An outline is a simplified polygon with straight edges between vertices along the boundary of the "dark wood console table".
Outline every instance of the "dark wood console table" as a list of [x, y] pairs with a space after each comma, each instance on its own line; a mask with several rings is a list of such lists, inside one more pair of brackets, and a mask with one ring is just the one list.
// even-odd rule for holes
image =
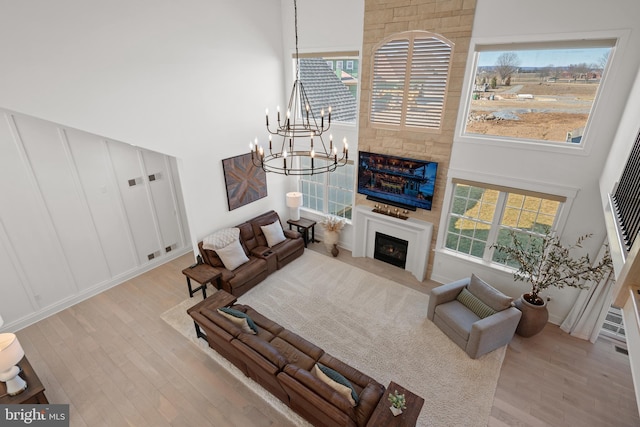
[[49, 403], [44, 393], [45, 389], [42, 383], [30, 364], [26, 356], [17, 364], [22, 370], [19, 375], [27, 382], [27, 388], [23, 392], [14, 396], [7, 395], [5, 382], [0, 382], [0, 404], [47, 404]]

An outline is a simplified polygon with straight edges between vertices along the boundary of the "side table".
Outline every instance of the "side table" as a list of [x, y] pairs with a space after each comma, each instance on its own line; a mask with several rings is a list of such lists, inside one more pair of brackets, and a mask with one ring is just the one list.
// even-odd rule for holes
[[[186, 277], [187, 284], [190, 297], [192, 297], [197, 291], [202, 290], [203, 299], [207, 299], [206, 292], [207, 283], [213, 283], [214, 280], [217, 281], [221, 275], [221, 272], [215, 268], [207, 264], [197, 264], [194, 266], [185, 268], [182, 272]], [[191, 280], [193, 280], [200, 284], [200, 286], [192, 290]], [[220, 287], [216, 283], [216, 288]]]
[[6, 386], [4, 382], [0, 382], [0, 404], [49, 404], [48, 400], [44, 394], [45, 388], [30, 364], [26, 356], [17, 364], [22, 370], [19, 375], [27, 382], [27, 388], [21, 393], [14, 396], [7, 395], [6, 390]]
[[[303, 237], [305, 249], [307, 246], [308, 242], [315, 242], [315, 229], [316, 221], [301, 217], [299, 220], [295, 220], [291, 219], [287, 220], [290, 231], [292, 228], [292, 226], [296, 226], [297, 231], [301, 233]], [[309, 241], [309, 228], [311, 231], [311, 238]]]
[[[424, 403], [424, 399], [392, 381], [389, 385], [376, 407], [367, 425], [373, 427], [377, 426], [394, 427], [412, 427], [416, 425], [418, 417]], [[399, 394], [405, 394], [406, 408], [403, 413], [394, 417], [389, 408], [391, 405], [388, 399], [389, 394], [397, 390]]]
[[[223, 290], [218, 290], [207, 298], [187, 310], [188, 314], [199, 311], [204, 308], [216, 309], [233, 305], [237, 301], [237, 297]], [[197, 322], [194, 321], [195, 330], [198, 338], [206, 339], [206, 334], [201, 329]]]

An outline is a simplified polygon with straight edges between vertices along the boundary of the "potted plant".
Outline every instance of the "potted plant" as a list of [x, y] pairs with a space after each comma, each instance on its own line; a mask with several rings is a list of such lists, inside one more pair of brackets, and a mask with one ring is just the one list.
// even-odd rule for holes
[[399, 394], [396, 389], [393, 394], [389, 393], [388, 400], [390, 401], [391, 405], [390, 409], [394, 416], [400, 415], [405, 408], [406, 410], [406, 402], [404, 394]]
[[541, 332], [549, 318], [545, 300], [540, 296], [541, 292], [552, 286], [562, 288], [566, 286], [583, 289], [588, 288], [587, 281], [599, 282], [609, 273], [612, 267], [612, 261], [608, 248], [602, 259], [593, 265], [587, 253], [577, 259], [570, 253], [577, 248], [582, 248], [582, 243], [593, 235], [586, 234], [578, 238], [574, 244], [566, 246], [561, 243], [559, 237], [548, 229], [544, 235], [532, 235], [522, 238], [515, 231], [510, 230], [510, 243], [504, 244], [499, 243], [491, 246], [497, 250], [497, 259], [501, 261], [512, 261], [519, 266], [514, 273], [514, 280], [528, 282], [531, 286], [531, 291], [522, 295], [514, 304], [524, 313], [516, 331], [520, 336], [529, 337]]
[[324, 242], [327, 249], [334, 257], [338, 255], [339, 252], [337, 246], [340, 236], [340, 232], [344, 226], [346, 219], [332, 215], [326, 215], [320, 222], [324, 229]]

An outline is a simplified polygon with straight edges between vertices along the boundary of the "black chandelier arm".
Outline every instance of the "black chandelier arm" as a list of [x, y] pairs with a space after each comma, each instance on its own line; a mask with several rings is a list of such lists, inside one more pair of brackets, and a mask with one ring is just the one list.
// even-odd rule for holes
[[[341, 154], [333, 143], [333, 136], [329, 138], [329, 147], [326, 146], [322, 135], [330, 129], [332, 112], [331, 107], [327, 107], [328, 116], [325, 121], [325, 110], [321, 109], [319, 121], [313, 110], [303, 84], [300, 80], [300, 64], [298, 44], [297, 2], [294, 0], [295, 30], [295, 59], [296, 63], [295, 78], [284, 119], [281, 115], [280, 108], [277, 108], [277, 126], [272, 130], [269, 121], [269, 110], [265, 111], [266, 128], [269, 135], [269, 144], [268, 148], [260, 146], [257, 139], [250, 144], [252, 162], [254, 166], [262, 168], [265, 172], [269, 172], [286, 175], [311, 175], [332, 172], [348, 163], [348, 146], [345, 139]], [[272, 136], [276, 135], [283, 139], [276, 144], [281, 146], [274, 149]], [[301, 167], [303, 158], [308, 160], [309, 166]]]

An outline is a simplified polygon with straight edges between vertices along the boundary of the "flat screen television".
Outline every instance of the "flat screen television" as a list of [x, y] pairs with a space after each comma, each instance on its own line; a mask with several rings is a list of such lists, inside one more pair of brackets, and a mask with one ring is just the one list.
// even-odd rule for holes
[[358, 179], [357, 183], [358, 193], [365, 195], [371, 200], [406, 209], [413, 210], [417, 208], [431, 210], [438, 164], [435, 162], [360, 151], [358, 162]]

